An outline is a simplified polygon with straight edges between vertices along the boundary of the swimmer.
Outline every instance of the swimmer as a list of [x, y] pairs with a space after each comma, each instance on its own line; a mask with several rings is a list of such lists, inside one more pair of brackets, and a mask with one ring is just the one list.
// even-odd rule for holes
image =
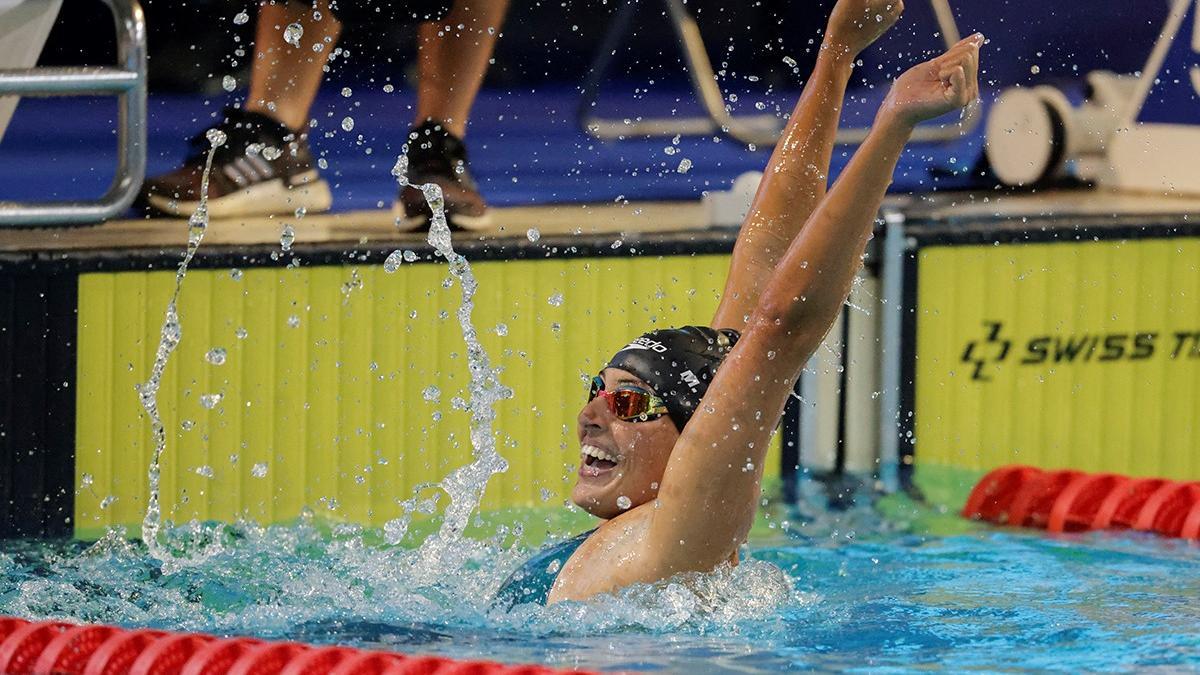
[[833, 10], [814, 70], [770, 160], [751, 208], [737, 239], [722, 299], [710, 325], [650, 331], [619, 350], [592, 382], [588, 401], [578, 415], [577, 429], [582, 455], [572, 501], [603, 521], [597, 528], [541, 554], [517, 571], [497, 596], [500, 603], [578, 601], [634, 584], [655, 582], [685, 572], [710, 570], [734, 562], [755, 517], [768, 442], [803, 365], [822, 341], [846, 299], [898, 159], [916, 124], [965, 106], [978, 97], [977, 72], [982, 35], [969, 36], [942, 55], [909, 69], [893, 83], [869, 134], [827, 195], [826, 178], [844, 95], [856, 56], [895, 23], [903, 9], [902, 0], [840, 0]]

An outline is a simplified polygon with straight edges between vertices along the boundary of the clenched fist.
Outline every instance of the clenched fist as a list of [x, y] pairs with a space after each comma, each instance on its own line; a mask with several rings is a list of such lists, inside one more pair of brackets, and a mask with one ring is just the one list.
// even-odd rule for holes
[[979, 50], [985, 38], [977, 33], [962, 40], [943, 54], [929, 61], [917, 65], [905, 72], [895, 81], [878, 114], [885, 119], [911, 126], [965, 106], [979, 96], [978, 79]]

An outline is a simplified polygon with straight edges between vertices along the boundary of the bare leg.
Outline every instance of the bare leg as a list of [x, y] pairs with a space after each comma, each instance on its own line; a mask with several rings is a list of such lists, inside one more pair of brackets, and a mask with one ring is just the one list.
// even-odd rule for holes
[[508, 0], [455, 0], [450, 12], [442, 20], [422, 23], [418, 35], [419, 84], [415, 126], [429, 120], [440, 121], [447, 130], [460, 138], [464, 137], [470, 111], [487, 69], [508, 5]]
[[[324, 0], [317, 1], [315, 10], [312, 2], [289, 2], [285, 0], [267, 0], [262, 3], [256, 28], [255, 57], [252, 67], [249, 97], [245, 106], [246, 110], [271, 116], [292, 129], [299, 129], [307, 123], [311, 106], [324, 75], [323, 67], [341, 32], [341, 24], [333, 16]], [[299, 48], [284, 41], [285, 28], [293, 22], [304, 28]], [[314, 51], [313, 45], [321, 45], [321, 51]]]

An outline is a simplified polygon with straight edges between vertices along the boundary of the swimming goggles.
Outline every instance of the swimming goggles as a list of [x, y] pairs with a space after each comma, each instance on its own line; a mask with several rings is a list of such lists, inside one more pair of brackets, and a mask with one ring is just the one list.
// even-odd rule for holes
[[663, 400], [641, 388], [629, 385], [624, 385], [613, 391], [605, 391], [605, 382], [599, 375], [592, 377], [588, 399], [589, 403], [598, 396], [605, 398], [612, 414], [623, 421], [648, 421], [659, 417], [669, 412]]

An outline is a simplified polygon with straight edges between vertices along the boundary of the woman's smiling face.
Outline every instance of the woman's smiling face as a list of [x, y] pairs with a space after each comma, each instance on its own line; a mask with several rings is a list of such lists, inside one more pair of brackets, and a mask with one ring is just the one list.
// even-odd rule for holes
[[[573, 502], [593, 515], [607, 520], [627, 510], [652, 500], [656, 495], [671, 452], [680, 434], [668, 414], [646, 421], [625, 421], [614, 416], [605, 397], [598, 396], [583, 407], [578, 416], [577, 430], [581, 447], [581, 456], [577, 482], [572, 492]], [[646, 383], [627, 371], [616, 368], [606, 368], [601, 374], [607, 391], [614, 391], [623, 387], [635, 387], [654, 393]]]

